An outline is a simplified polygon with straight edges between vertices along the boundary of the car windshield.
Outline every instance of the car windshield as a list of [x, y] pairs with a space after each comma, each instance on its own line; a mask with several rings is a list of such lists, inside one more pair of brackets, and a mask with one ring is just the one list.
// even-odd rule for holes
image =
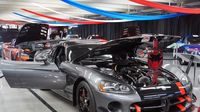
[[73, 45], [75, 46], [71, 46], [67, 48], [67, 60], [70, 61], [71, 61], [79, 57], [90, 50], [91, 50], [99, 45]]
[[108, 65], [108, 66], [114, 64], [114, 63], [116, 64], [125, 65], [127, 64], [134, 59], [135, 55], [134, 54], [134, 48], [127, 50], [116, 49], [111, 48], [105, 49], [97, 48], [84, 58], [81, 58], [83, 59], [79, 61], [79, 64], [89, 66], [91, 65], [92, 66], [94, 65], [100, 67], [100, 66], [104, 67]]
[[135, 57], [135, 48], [126, 48], [125, 46], [126, 50], [122, 48], [119, 48], [119, 46], [112, 47], [108, 46], [104, 48], [100, 47], [95, 48], [95, 50], [91, 51], [92, 52], [87, 54], [89, 55], [85, 55], [85, 57], [80, 60], [80, 63], [85, 64], [90, 64], [92, 62], [96, 63], [108, 61], [109, 62], [114, 62], [112, 61], [119, 63], [117, 62], [121, 63], [126, 62], [127, 59], [130, 59]]

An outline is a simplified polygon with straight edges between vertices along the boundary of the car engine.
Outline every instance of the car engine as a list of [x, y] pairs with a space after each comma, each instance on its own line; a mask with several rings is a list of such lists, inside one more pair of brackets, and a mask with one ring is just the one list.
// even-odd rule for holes
[[116, 71], [115, 71], [114, 75], [118, 78], [123, 80], [127, 83], [133, 86], [138, 87], [144, 87], [156, 85], [161, 85], [170, 84], [172, 80], [173, 82], [173, 77], [171, 77], [164, 72], [160, 70], [158, 72], [159, 75], [157, 79], [158, 80], [157, 84], [153, 84], [152, 81], [153, 74], [151, 70], [146, 66], [125, 66], [127, 67], [123, 67]]
[[[90, 60], [83, 60], [85, 61], [81, 64], [85, 64], [84, 65], [97, 70], [101, 72], [102, 73], [110, 75], [122, 80], [128, 84], [137, 88], [138, 87], [145, 87], [152, 86], [169, 84], [176, 81], [177, 78], [174, 75], [167, 71], [162, 69], [160, 69], [157, 71], [159, 75], [158, 76], [157, 80], [158, 80], [156, 84], [153, 84], [152, 81], [153, 75], [153, 71], [145, 64], [140, 62], [136, 59], [132, 60], [133, 61], [127, 60], [126, 61], [126, 62], [115, 63], [110, 60], [110, 61], [103, 59], [97, 59], [99, 60], [92, 59], [92, 62], [90, 58]], [[96, 66], [91, 66], [91, 65], [95, 65]]]

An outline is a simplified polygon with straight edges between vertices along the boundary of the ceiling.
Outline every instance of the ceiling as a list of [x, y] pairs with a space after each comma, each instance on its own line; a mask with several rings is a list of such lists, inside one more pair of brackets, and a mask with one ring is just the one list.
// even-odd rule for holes
[[[14, 14], [13, 13], [13, 12], [17, 12], [28, 16], [39, 18], [39, 17], [33, 15], [20, 10], [20, 8], [23, 8], [49, 15], [51, 16], [63, 18], [69, 18], [74, 16], [85, 17], [94, 17], [94, 14], [91, 13], [71, 6], [65, 3], [60, 0], [0, 0], [0, 19], [15, 21], [30, 21], [30, 20], [20, 17]], [[127, 0], [76, 0], [82, 3], [87, 4], [87, 5], [101, 9], [109, 11], [119, 12], [130, 13], [144, 12], [148, 12], [149, 13], [155, 11], [150, 8], [131, 2]], [[167, 4], [171, 3], [172, 4], [176, 4], [176, 1], [181, 1], [185, 3], [185, 5], [188, 4], [192, 7], [198, 7], [200, 3], [200, 0], [149, 0], [151, 1], [163, 3]], [[44, 9], [47, 8], [66, 14], [65, 15], [57, 14], [54, 12]], [[47, 20], [49, 20], [45, 18], [41, 18], [39, 19]], [[198, 6], [196, 6], [197, 4], [198, 2]]]

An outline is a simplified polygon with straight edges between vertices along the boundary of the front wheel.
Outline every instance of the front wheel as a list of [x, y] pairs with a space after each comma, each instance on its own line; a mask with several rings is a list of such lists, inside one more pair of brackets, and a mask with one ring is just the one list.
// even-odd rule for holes
[[79, 110], [79, 112], [96, 112], [96, 109], [95, 100], [91, 90], [87, 82], [83, 81], [81, 82], [80, 82], [76, 90], [77, 92], [76, 91], [77, 102]]

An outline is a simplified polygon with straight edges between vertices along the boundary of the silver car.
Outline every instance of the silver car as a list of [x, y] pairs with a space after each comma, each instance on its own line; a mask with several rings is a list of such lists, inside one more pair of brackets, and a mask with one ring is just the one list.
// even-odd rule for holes
[[[89, 40], [81, 40], [64, 42], [53, 49], [49, 55], [38, 55], [36, 61], [43, 61], [46, 63], [40, 62], [1, 62], [1, 68], [6, 79], [10, 86], [14, 88], [26, 88], [49, 89], [59, 94], [73, 102], [74, 106], [78, 107], [80, 112], [175, 112], [192, 111], [193, 107], [193, 103], [196, 99], [192, 92], [192, 85], [188, 77], [185, 75], [183, 71], [173, 66], [171, 70], [169, 69], [160, 68], [159, 71], [158, 81], [156, 84], [152, 84], [152, 78], [149, 74], [152, 70], [149, 68], [147, 63], [136, 58], [135, 57], [138, 46], [142, 44], [140, 37], [130, 37], [128, 38], [119, 39], [105, 43]], [[165, 66], [165, 68], [171, 68], [166, 66]]]

